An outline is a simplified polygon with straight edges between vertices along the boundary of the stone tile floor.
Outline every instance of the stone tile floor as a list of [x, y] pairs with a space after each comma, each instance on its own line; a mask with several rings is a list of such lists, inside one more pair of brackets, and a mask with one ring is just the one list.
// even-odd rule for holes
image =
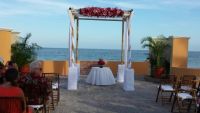
[[157, 84], [151, 83], [152, 82], [147, 82], [142, 79], [136, 79], [135, 82], [135, 91], [131, 92], [125, 92], [122, 88], [122, 84], [118, 83], [114, 85], [110, 86], [94, 86], [90, 85], [85, 82], [86, 77], [84, 76], [80, 78], [78, 89], [77, 91], [68, 91], [67, 88], [67, 78], [62, 78], [61, 81], [61, 95], [59, 104], [54, 111], [51, 112], [56, 113], [170, 113], [171, 105], [173, 104], [167, 104], [161, 105], [161, 102], [156, 103], [155, 101], [157, 90]]

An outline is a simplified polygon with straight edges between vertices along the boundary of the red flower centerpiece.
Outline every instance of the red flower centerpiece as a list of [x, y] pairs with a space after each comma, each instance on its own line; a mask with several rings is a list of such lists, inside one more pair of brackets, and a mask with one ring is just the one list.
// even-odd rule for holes
[[105, 65], [105, 61], [103, 59], [99, 59], [98, 64], [100, 68], [104, 67], [102, 66]]
[[81, 8], [79, 12], [81, 15], [86, 16], [93, 17], [91, 16], [102, 17], [122, 17], [124, 13], [124, 11], [120, 9], [116, 8], [107, 8], [93, 7], [87, 7], [85, 8]]

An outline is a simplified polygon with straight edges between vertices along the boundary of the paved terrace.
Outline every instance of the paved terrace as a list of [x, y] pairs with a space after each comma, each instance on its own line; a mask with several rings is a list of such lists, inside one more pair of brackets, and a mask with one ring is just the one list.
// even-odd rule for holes
[[61, 95], [59, 104], [53, 112], [54, 113], [170, 113], [171, 104], [167, 104], [161, 105], [161, 102], [157, 103], [156, 104], [155, 99], [157, 91], [157, 84], [147, 82], [141, 79], [136, 79], [135, 82], [135, 91], [133, 92], [127, 92], [123, 91], [122, 86], [122, 84], [118, 83], [112, 86], [94, 86], [90, 85], [85, 82], [86, 77], [84, 75], [80, 80], [79, 85], [79, 89], [76, 91], [68, 91], [67, 88], [67, 78], [62, 78], [61, 81]]

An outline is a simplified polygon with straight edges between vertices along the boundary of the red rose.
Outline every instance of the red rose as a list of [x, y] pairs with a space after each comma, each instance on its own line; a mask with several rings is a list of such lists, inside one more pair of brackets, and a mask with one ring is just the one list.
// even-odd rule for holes
[[105, 65], [105, 62], [103, 60], [99, 60], [98, 63], [98, 65]]

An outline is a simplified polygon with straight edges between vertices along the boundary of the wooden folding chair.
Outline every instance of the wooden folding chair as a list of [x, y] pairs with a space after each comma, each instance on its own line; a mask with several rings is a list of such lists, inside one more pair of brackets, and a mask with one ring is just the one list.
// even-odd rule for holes
[[196, 81], [196, 76], [194, 75], [183, 75], [180, 79], [180, 83], [178, 87], [179, 87], [180, 90], [187, 90], [185, 91], [189, 90], [194, 89], [196, 88], [196, 84], [195, 79]]
[[176, 105], [178, 105], [178, 109], [179, 113], [181, 113], [182, 110], [187, 110], [185, 111], [189, 112], [193, 101], [196, 101], [196, 90], [194, 89], [192, 89], [190, 90], [185, 91], [181, 90], [177, 90], [175, 94], [174, 100], [172, 105], [171, 112], [174, 112], [174, 109]]
[[196, 101], [196, 91], [198, 91], [194, 88], [196, 88], [196, 76], [190, 75], [185, 75], [181, 77], [178, 87], [176, 90], [175, 96], [174, 99], [171, 110], [172, 113], [174, 110], [174, 108], [177, 104], [178, 106], [178, 110], [180, 113], [182, 109], [185, 108], [186, 108], [187, 112], [189, 112], [193, 101]]
[[60, 99], [60, 75], [57, 73], [43, 73], [43, 77], [44, 76], [50, 79], [51, 79], [52, 83], [53, 96], [52, 97], [54, 102], [56, 102], [57, 106]]
[[[160, 94], [161, 94], [161, 99], [163, 105], [164, 100], [169, 99], [168, 102], [171, 102], [172, 97], [175, 92], [175, 89], [177, 85], [177, 77], [174, 75], [169, 75], [169, 78], [167, 79], [162, 79], [161, 78], [160, 83], [158, 87], [158, 90], [156, 98], [156, 102], [157, 102]], [[168, 96], [169, 95], [165, 96], [167, 95], [164, 96], [164, 93], [167, 94], [171, 94]]]

